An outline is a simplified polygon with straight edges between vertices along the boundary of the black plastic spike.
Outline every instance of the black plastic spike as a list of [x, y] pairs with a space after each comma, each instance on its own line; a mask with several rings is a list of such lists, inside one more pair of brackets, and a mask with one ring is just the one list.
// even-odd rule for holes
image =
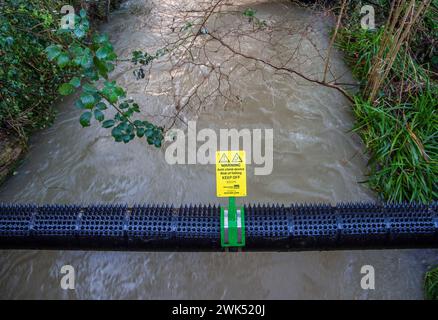
[[[34, 205], [0, 204], [0, 247], [6, 248], [21, 247], [27, 248], [94, 249], [186, 250], [220, 250], [220, 208], [215, 205], [185, 205], [176, 209], [169, 205], [135, 205], [131, 208], [121, 204], [84, 206], [70, 205], [46, 205], [38, 207]], [[395, 204], [351, 203], [341, 203], [334, 207], [326, 204], [295, 204], [290, 206], [261, 204], [245, 206], [246, 250], [292, 250], [360, 248], [425, 247], [438, 247], [438, 206], [435, 202], [429, 205], [410, 203]]]

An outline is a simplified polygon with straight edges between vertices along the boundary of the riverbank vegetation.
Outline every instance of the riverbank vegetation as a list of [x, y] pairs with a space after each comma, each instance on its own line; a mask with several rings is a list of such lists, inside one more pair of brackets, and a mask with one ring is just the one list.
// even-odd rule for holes
[[53, 103], [57, 96], [57, 85], [66, 75], [66, 71], [62, 70], [48, 61], [43, 51], [53, 40], [54, 34], [50, 30], [58, 26], [58, 16], [51, 9], [60, 5], [60, 1], [45, 2], [41, 1], [16, 1], [0, 2], [0, 134], [1, 138], [0, 149], [0, 182], [12, 171], [18, 159], [22, 156], [28, 135], [37, 129], [43, 128], [51, 124], [55, 115]]
[[[96, 34], [93, 27], [100, 21], [106, 19], [111, 8], [117, 7], [120, 1], [113, 1], [15, 0], [0, 2], [0, 177], [0, 183], [13, 169], [25, 150], [28, 136], [36, 130], [44, 128], [52, 124], [56, 114], [54, 103], [59, 96], [69, 94], [81, 87], [83, 92], [76, 105], [85, 110], [80, 119], [82, 126], [88, 126], [92, 118], [101, 122], [104, 127], [108, 128], [120, 123], [112, 132], [117, 142], [132, 139], [134, 131], [130, 130], [134, 122], [128, 122], [129, 115], [138, 110], [138, 106], [134, 102], [127, 99], [117, 105], [124, 111], [118, 118], [104, 120], [104, 110], [107, 106], [100, 101], [106, 96], [106, 101], [114, 105], [125, 92], [112, 82], [107, 82], [104, 89], [99, 92], [93, 84], [101, 77], [105, 78], [111, 67], [111, 61], [117, 58], [107, 37]], [[60, 21], [67, 12], [61, 12], [61, 8], [66, 5], [71, 5], [75, 8], [77, 27], [73, 29], [61, 30]], [[161, 130], [149, 124], [142, 123], [141, 128], [137, 131], [137, 135], [148, 134], [152, 130], [150, 142], [157, 145], [161, 144]], [[141, 58], [134, 61], [141, 63]]]
[[438, 23], [436, 19], [438, 15], [438, 1], [383, 1], [374, 1], [377, 24], [375, 30], [364, 30], [361, 26], [358, 6], [368, 3], [367, 1], [351, 2], [336, 37], [336, 43], [345, 54], [347, 60], [360, 84], [360, 92], [354, 96], [354, 113], [356, 117], [355, 131], [361, 136], [371, 157], [369, 161], [370, 170], [368, 183], [383, 199], [393, 201], [417, 201], [426, 202], [438, 199], [437, 183], [438, 179], [438, 94], [437, 73], [438, 69], [437, 42]]
[[438, 267], [436, 267], [426, 272], [424, 282], [424, 294], [426, 299], [431, 300], [438, 300]]
[[[38, 129], [45, 128], [53, 122], [56, 111], [53, 107], [53, 102], [58, 96], [58, 89], [59, 83], [71, 75], [72, 70], [53, 63], [47, 59], [45, 49], [55, 42], [61, 41], [62, 36], [56, 32], [59, 28], [61, 16], [60, 8], [68, 3], [80, 9], [81, 1], [41, 0], [8, 0], [0, 3], [0, 101], [0, 129], [17, 136], [24, 142], [30, 133]], [[102, 11], [90, 6], [90, 10], [93, 14], [93, 22], [104, 18]]]

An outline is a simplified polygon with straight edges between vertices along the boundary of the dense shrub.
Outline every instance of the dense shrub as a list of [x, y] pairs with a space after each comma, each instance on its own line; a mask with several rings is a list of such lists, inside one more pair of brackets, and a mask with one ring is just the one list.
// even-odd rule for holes
[[52, 122], [55, 114], [52, 105], [57, 93], [58, 84], [68, 75], [69, 69], [62, 70], [56, 65], [48, 61], [44, 50], [53, 40], [56, 36], [54, 31], [58, 26], [59, 17], [56, 10], [62, 6], [62, 2], [57, 0], [8, 0], [0, 5], [0, 126], [4, 129], [13, 130], [23, 138], [33, 129], [46, 127]]

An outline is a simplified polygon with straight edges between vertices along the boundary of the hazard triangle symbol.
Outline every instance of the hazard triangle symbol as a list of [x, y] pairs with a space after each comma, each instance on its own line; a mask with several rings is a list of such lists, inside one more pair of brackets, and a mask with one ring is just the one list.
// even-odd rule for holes
[[225, 153], [223, 153], [219, 161], [219, 163], [228, 163], [230, 162], [228, 158]]
[[235, 163], [242, 162], [242, 160], [238, 154], [239, 153], [236, 153], [233, 158], [232, 162]]

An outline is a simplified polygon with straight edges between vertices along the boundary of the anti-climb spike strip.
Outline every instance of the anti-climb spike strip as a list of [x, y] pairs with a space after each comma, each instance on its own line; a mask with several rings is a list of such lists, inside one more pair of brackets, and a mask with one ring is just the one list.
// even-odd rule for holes
[[[86, 206], [69, 205], [0, 204], [0, 248], [19, 248], [80, 249], [196, 251], [201, 250], [223, 250], [221, 243], [221, 207], [214, 205], [185, 205], [178, 208], [168, 205], [135, 204], [132, 208], [124, 204], [99, 204]], [[386, 203], [382, 204], [362, 203], [341, 203], [334, 206], [323, 204], [293, 204], [289, 206], [264, 204], [246, 205], [241, 208], [244, 213], [243, 221], [245, 245], [242, 250], [264, 250], [285, 251], [304, 250], [402, 248], [409, 247], [438, 247], [438, 204], [435, 202], [428, 205], [412, 203]]]

